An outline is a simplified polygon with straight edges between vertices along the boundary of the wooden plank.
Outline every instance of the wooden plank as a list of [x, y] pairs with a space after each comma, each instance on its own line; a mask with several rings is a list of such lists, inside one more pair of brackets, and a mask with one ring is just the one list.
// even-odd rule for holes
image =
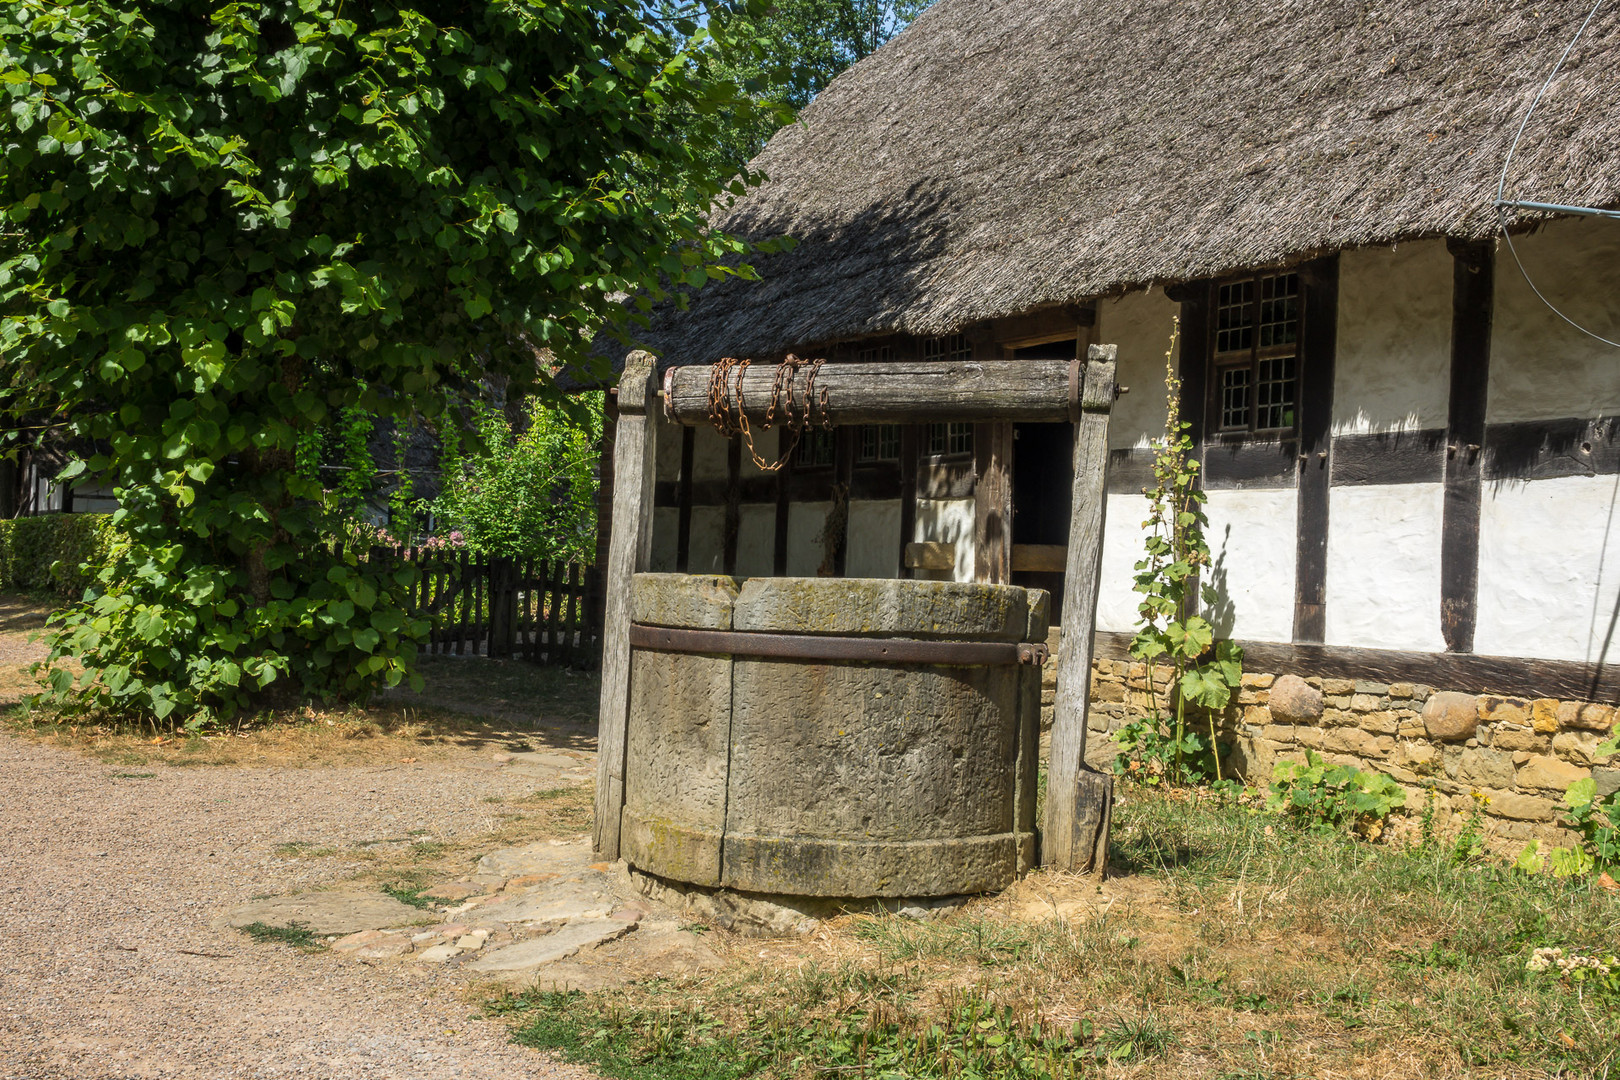
[[1451, 367], [1441, 541], [1441, 630], [1449, 652], [1472, 652], [1476, 622], [1482, 450], [1486, 440], [1486, 413], [1494, 286], [1493, 243], [1447, 243], [1454, 260]]
[[[813, 394], [817, 401], [826, 390], [831, 424], [906, 423], [927, 412], [961, 421], [1060, 422], [1068, 418], [1068, 362], [1059, 360], [975, 361], [826, 364], [816, 373]], [[680, 424], [709, 424], [709, 365], [692, 365], [673, 369], [668, 396], [673, 416]], [[772, 399], [775, 365], [751, 365], [740, 377], [745, 412], [752, 423], [762, 424]], [[807, 399], [808, 365], [794, 378], [794, 401]], [[813, 412], [816, 423], [823, 420], [819, 407]]]
[[1338, 261], [1336, 256], [1311, 262], [1299, 270], [1304, 315], [1301, 339], [1299, 409], [1299, 476], [1293, 638], [1302, 642], [1321, 642], [1325, 637], [1326, 590], [1332, 439], [1331, 435], [1336, 352]]
[[918, 465], [921, 446], [921, 428], [914, 423], [902, 426], [900, 457], [900, 489], [901, 507], [899, 537], [900, 547], [900, 577], [911, 578], [911, 568], [906, 559], [906, 552], [915, 534], [918, 490]]
[[652, 539], [653, 483], [656, 473], [656, 417], [648, 417], [649, 406], [656, 406], [656, 362], [652, 354], [640, 350], [628, 354], [618, 396], [620, 416], [616, 433], [614, 470], [615, 478], [603, 637], [601, 695], [598, 726], [598, 762], [592, 845], [600, 858], [610, 861], [619, 858], [630, 694], [629, 600], [631, 576], [649, 565]]
[[955, 543], [929, 542], [910, 542], [904, 545], [903, 554], [903, 565], [910, 570], [947, 571], [954, 569], [956, 547]]
[[693, 478], [696, 430], [690, 427], [681, 429], [681, 454], [677, 504], [678, 512], [676, 571], [680, 573], [688, 573], [690, 560], [690, 542], [693, 496]]
[[1011, 547], [1011, 571], [1018, 572], [1062, 573], [1066, 570], [1068, 547], [1063, 545], [1017, 544]]
[[1440, 428], [1397, 432], [1341, 435], [1334, 437], [1332, 450], [1331, 485], [1336, 486], [1366, 486], [1415, 483], [1438, 483], [1443, 479], [1445, 464], [1445, 431]]
[[975, 506], [975, 580], [982, 583], [1009, 584], [1012, 570], [1012, 543], [1013, 491], [1012, 483], [1013, 425], [1009, 423], [982, 423], [975, 426], [974, 440], [976, 481], [974, 490]]
[[1298, 441], [1246, 436], [1238, 440], [1208, 439], [1202, 446], [1202, 485], [1208, 490], [1249, 490], [1293, 488], [1298, 485], [1300, 475]]
[[849, 507], [860, 429], [853, 426], [842, 426], [834, 432], [835, 448], [834, 478], [831, 493], [833, 503], [832, 512], [840, 516], [835, 533], [829, 538], [834, 545], [831, 563], [833, 576], [846, 577], [847, 557], [849, 542]]
[[1608, 416], [1592, 419], [1570, 418], [1490, 424], [1486, 427], [1482, 471], [1482, 480], [1525, 480], [1575, 476], [1620, 475], [1620, 417]]
[[579, 563], [569, 562], [567, 576], [566, 604], [564, 610], [564, 638], [561, 656], [563, 663], [573, 663], [577, 657], [578, 647], [578, 635], [581, 624], [581, 608], [583, 597], [583, 590]]
[[562, 617], [561, 587], [563, 563], [559, 560], [546, 560], [545, 565], [545, 581], [544, 590], [546, 663], [556, 664], [559, 660]]
[[[1384, 684], [1404, 682], [1436, 689], [1468, 693], [1607, 702], [1620, 698], [1620, 665], [1444, 652], [1417, 652], [1296, 643], [1265, 642], [1244, 640], [1236, 642], [1243, 649], [1245, 670], [1258, 673], [1366, 680]], [[1095, 638], [1096, 658], [1130, 661], [1129, 646], [1133, 635], [1125, 632], [1098, 632]]]
[[[1115, 395], [1117, 347], [1093, 345], [1088, 348], [1080, 416], [1076, 424], [1073, 454], [1072, 510], [1062, 611], [1066, 631], [1060, 638], [1056, 691], [1051, 739], [1047, 809], [1041, 856], [1043, 865], [1081, 871], [1105, 869], [1095, 861], [1099, 845], [1094, 831], [1108, 822], [1102, 808], [1091, 804], [1101, 789], [1091, 781], [1084, 761], [1091, 678], [1091, 664], [1105, 520], [1109, 417]], [[1106, 852], [1106, 836], [1099, 847]]]
[[740, 436], [732, 436], [728, 441], [726, 486], [724, 500], [725, 508], [722, 545], [723, 572], [729, 576], [736, 573], [740, 527], [742, 492], [741, 465], [742, 459], [742, 440]]
[[787, 572], [788, 537], [791, 507], [791, 485], [795, 466], [788, 452], [794, 441], [793, 433], [786, 428], [778, 432], [778, 458], [788, 458], [775, 475], [776, 485], [776, 502], [773, 541], [773, 573], [777, 576], [785, 576]]

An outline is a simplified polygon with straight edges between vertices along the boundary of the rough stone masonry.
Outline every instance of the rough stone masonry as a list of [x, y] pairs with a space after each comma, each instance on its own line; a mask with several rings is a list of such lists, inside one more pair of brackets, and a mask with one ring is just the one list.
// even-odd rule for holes
[[[1471, 812], [1476, 791], [1487, 799], [1483, 812], [1495, 821], [1494, 834], [1511, 839], [1568, 843], [1569, 833], [1559, 825], [1562, 793], [1577, 780], [1593, 776], [1599, 794], [1610, 796], [1620, 789], [1620, 756], [1597, 761], [1593, 751], [1616, 724], [1616, 706], [1579, 701], [1461, 693], [1419, 685], [1245, 672], [1236, 702], [1219, 724], [1223, 740], [1232, 740], [1231, 768], [1250, 783], [1266, 784], [1278, 759], [1301, 757], [1307, 747], [1331, 762], [1384, 772], [1408, 789], [1408, 810], [1423, 808], [1431, 788], [1455, 814]], [[1148, 712], [1155, 699], [1168, 710], [1169, 669], [1156, 668], [1150, 695], [1147, 668], [1141, 663], [1101, 658], [1093, 663], [1088, 761], [1105, 767], [1118, 749], [1108, 735]], [[1056, 670], [1049, 663], [1043, 691], [1043, 723], [1049, 722], [1050, 689]]]

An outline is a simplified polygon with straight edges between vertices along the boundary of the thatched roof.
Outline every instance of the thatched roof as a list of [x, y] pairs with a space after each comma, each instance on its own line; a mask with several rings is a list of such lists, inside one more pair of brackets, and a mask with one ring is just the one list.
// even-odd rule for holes
[[[785, 348], [880, 333], [941, 334], [980, 320], [1359, 246], [1441, 234], [1481, 239], [1493, 231], [1496, 183], [1509, 143], [1534, 95], [1590, 8], [1589, 0], [1204, 0], [940, 0], [894, 40], [837, 79], [755, 161], [771, 179], [715, 218], [718, 227], [755, 237], [792, 233], [801, 243], [788, 254], [753, 260], [764, 281], [719, 283], [698, 291], [688, 312], [665, 311], [646, 338], [669, 362], [707, 362], [721, 354], [764, 356]], [[1605, 206], [1620, 203], [1620, 3], [1601, 9], [1538, 109], [1513, 161], [1508, 197]]]

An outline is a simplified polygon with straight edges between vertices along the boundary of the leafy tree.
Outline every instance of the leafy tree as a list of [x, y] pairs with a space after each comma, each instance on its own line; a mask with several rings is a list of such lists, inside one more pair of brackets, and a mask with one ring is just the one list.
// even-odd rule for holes
[[[695, 149], [761, 107], [719, 69], [736, 47], [729, 7], [717, 7], [706, 31], [690, 14], [651, 24], [638, 0], [271, 0], [249, 5], [206, 0], [14, 0], [0, 7], [0, 215], [8, 224], [0, 250], [0, 421], [43, 415], [103, 449], [87, 466], [117, 475], [128, 549], [102, 572], [97, 595], [59, 624], [52, 656], [82, 659], [82, 676], [51, 672], [56, 697], [79, 705], [200, 724], [278, 695], [359, 695], [406, 677], [423, 625], [400, 606], [411, 576], [335, 543], [318, 485], [294, 467], [301, 437], [347, 414], [437, 416], [476, 379], [495, 376], [522, 390], [540, 379], [535, 350], [580, 363], [585, 341], [616, 320], [645, 311], [674, 285], [742, 272], [740, 243], [707, 232], [699, 208], [744, 182], [713, 175]], [[679, 132], [653, 120], [667, 108], [689, 117]]]
[[589, 393], [575, 409], [560, 409], [538, 399], [531, 401], [525, 424], [513, 427], [502, 410], [486, 405], [477, 408], [478, 452], [468, 453], [452, 427], [441, 431], [443, 490], [432, 504], [439, 537], [457, 531], [472, 550], [507, 556], [527, 555], [589, 563], [595, 556], [597, 469], [603, 424], [603, 394]]
[[[868, 56], [911, 23], [933, 0], [775, 0], [764, 13], [738, 12], [731, 15], [730, 32], [751, 38], [757, 47], [754, 51], [734, 53], [726, 71], [738, 82], [751, 89], [759, 103], [777, 107], [741, 112], [705, 151], [717, 173], [736, 172], [762, 149], [772, 134], [805, 106], [846, 68]], [[672, 116], [677, 125], [684, 117]]]

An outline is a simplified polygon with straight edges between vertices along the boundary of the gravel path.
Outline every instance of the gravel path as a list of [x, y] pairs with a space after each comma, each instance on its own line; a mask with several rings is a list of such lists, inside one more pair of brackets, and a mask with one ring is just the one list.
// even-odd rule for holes
[[299, 1077], [422, 1080], [532, 1077], [588, 1080], [590, 1073], [509, 1043], [502, 1026], [477, 1019], [453, 974], [419, 965], [366, 966], [348, 959], [253, 942], [215, 923], [227, 908], [254, 897], [312, 887], [341, 874], [331, 861], [284, 859], [274, 849], [292, 839], [340, 846], [424, 829], [444, 840], [475, 836], [494, 827], [486, 794], [516, 795], [530, 786], [522, 779], [452, 761], [378, 768], [291, 769], [116, 767], [0, 734], [0, 1080], [174, 1077]]

